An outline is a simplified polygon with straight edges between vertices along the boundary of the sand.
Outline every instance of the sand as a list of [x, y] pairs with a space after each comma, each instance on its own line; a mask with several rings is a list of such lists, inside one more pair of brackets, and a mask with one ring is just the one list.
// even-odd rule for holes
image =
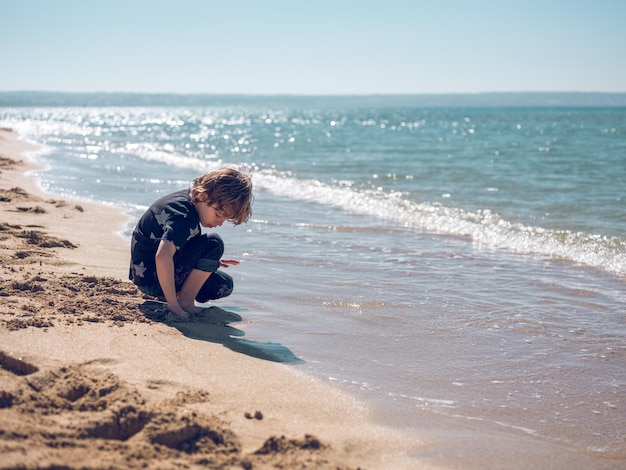
[[37, 150], [8, 129], [0, 133], [0, 468], [305, 468], [336, 469], [359, 468], [432, 468], [416, 458], [427, 445], [414, 435], [376, 425], [370, 419], [368, 408], [351, 396], [299, 371], [290, 361], [264, 360], [246, 350], [246, 343], [237, 340], [239, 315], [213, 306], [187, 323], [177, 323], [160, 303], [142, 296], [127, 279], [129, 248], [121, 233], [129, 219], [116, 208], [93, 203], [63, 199], [45, 194], [27, 172], [36, 168], [23, 152]]

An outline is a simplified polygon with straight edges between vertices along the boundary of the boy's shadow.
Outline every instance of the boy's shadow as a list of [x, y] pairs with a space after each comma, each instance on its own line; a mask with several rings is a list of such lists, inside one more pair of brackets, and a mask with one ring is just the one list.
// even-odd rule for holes
[[236, 313], [214, 306], [203, 309], [202, 312], [189, 316], [189, 321], [179, 321], [169, 312], [164, 303], [156, 301], [147, 301], [138, 306], [146, 317], [154, 321], [162, 322], [179, 330], [188, 338], [222, 344], [231, 350], [257, 358], [275, 362], [294, 364], [299, 364], [305, 362], [298, 358], [286, 347], [277, 343], [263, 343], [241, 338], [246, 333], [229, 325], [230, 323], [242, 321], [242, 317]]

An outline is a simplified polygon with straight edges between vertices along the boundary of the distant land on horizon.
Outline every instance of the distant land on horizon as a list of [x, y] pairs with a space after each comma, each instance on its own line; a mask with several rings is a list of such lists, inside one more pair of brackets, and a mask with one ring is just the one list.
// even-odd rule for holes
[[408, 107], [626, 107], [626, 92], [499, 92], [432, 94], [382, 94], [360, 95], [304, 95], [278, 94], [274, 95], [248, 94], [188, 94], [166, 93], [86, 92], [11, 91], [0, 91], [0, 107], [68, 107], [151, 106], [262, 106], [292, 106], [323, 107], [334, 106]]

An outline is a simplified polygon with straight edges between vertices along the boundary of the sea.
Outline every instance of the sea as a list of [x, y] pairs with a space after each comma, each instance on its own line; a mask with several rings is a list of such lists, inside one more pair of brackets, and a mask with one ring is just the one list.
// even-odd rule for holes
[[[35, 174], [44, 189], [56, 195], [102, 202], [120, 208], [136, 219], [157, 197], [189, 186], [192, 178], [231, 162], [244, 165], [252, 174], [255, 196], [251, 222], [217, 229], [226, 244], [226, 257], [242, 261], [228, 271], [235, 279], [234, 295], [215, 304], [243, 317], [232, 326], [254, 348], [284, 352], [266, 357], [321, 379], [369, 403], [375, 421], [445, 443], [471, 442], [460, 450], [431, 456], [434, 462], [478, 462], [490, 444], [500, 441], [586, 457], [597, 469], [626, 466], [626, 108], [583, 106], [415, 106], [398, 103], [287, 99], [198, 106], [108, 106], [0, 107], [0, 123], [43, 148], [31, 157], [47, 167]], [[129, 239], [131, 224], [120, 235]]]

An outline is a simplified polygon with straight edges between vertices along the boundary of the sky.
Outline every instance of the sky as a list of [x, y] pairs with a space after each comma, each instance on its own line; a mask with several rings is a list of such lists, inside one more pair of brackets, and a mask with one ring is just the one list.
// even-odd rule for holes
[[133, 92], [152, 93], [281, 94], [332, 95], [339, 94], [423, 94], [538, 91], [626, 92], [626, 0], [617, 0], [251, 0], [0, 0], [0, 91]]

